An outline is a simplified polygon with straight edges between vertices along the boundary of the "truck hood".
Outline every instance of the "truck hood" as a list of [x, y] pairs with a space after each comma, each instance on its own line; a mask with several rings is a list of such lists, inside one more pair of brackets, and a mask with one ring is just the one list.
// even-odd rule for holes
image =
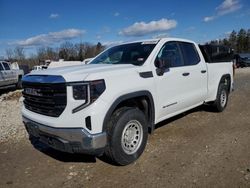
[[49, 69], [37, 71], [35, 71], [28, 75], [52, 75], [63, 76], [66, 81], [69, 82], [79, 81], [87, 79], [88, 76], [93, 74], [101, 76], [101, 75], [113, 72], [117, 70], [121, 71], [122, 70], [134, 69], [136, 66], [129, 64], [128, 65], [124, 64], [117, 65], [101, 64], [87, 64], [89, 65], [72, 66], [68, 67], [64, 67]]

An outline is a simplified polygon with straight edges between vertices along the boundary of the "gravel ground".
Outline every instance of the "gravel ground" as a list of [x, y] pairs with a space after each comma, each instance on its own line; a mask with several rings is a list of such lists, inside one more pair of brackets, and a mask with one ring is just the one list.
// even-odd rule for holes
[[108, 163], [105, 159], [84, 155], [74, 155], [58, 152], [48, 148], [42, 148], [38, 150], [32, 147], [28, 140], [21, 121], [19, 95], [12, 92], [0, 96], [0, 132], [1, 136], [0, 151], [0, 187], [23, 187], [27, 188], [40, 187], [66, 188], [71, 187], [189, 187], [250, 187], [250, 103], [250, 69], [236, 69], [235, 84], [235, 91], [231, 94], [227, 109], [222, 113], [211, 113], [202, 108], [198, 108], [166, 121], [159, 124], [153, 135], [150, 135], [147, 146], [142, 156], [133, 164], [123, 167], [114, 166]]
[[14, 142], [18, 142], [22, 139], [27, 137], [21, 118], [21, 113], [20, 111], [22, 103], [20, 100], [21, 93], [21, 89], [16, 91], [12, 91], [1, 95], [0, 98], [0, 143], [9, 141]]

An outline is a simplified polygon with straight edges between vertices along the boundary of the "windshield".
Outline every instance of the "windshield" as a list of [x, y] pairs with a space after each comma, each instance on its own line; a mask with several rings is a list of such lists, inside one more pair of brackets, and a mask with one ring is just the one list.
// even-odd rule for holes
[[90, 62], [90, 64], [125, 64], [142, 65], [146, 60], [154, 48], [156, 44], [156, 43], [139, 42], [137, 43], [133, 43], [116, 46], [111, 48], [107, 50]]

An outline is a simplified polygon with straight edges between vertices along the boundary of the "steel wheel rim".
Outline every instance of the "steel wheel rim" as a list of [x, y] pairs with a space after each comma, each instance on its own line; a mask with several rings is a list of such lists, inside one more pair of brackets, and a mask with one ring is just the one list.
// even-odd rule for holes
[[226, 105], [227, 99], [227, 95], [225, 90], [223, 89], [221, 93], [220, 98], [221, 107], [224, 107]]
[[139, 148], [141, 145], [143, 137], [143, 131], [142, 126], [140, 122], [136, 120], [132, 120], [128, 122], [123, 130], [122, 135], [121, 141], [122, 147], [123, 150], [126, 154], [131, 155], [137, 152]]

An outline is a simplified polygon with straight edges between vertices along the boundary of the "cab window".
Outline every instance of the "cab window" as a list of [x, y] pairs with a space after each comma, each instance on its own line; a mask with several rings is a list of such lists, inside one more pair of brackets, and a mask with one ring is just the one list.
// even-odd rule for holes
[[2, 63], [5, 69], [6, 70], [10, 70], [10, 68], [8, 64], [9, 63], [4, 62]]
[[157, 57], [159, 61], [162, 61], [167, 63], [171, 67], [177, 67], [184, 66], [184, 62], [183, 62], [179, 46], [178, 46], [177, 42], [173, 41], [169, 42], [168, 42], [165, 44], [164, 45], [160, 51]]
[[199, 63], [200, 62], [200, 58], [196, 49], [194, 45], [194, 44], [186, 42], [179, 42], [179, 43], [183, 57], [184, 61], [184, 64], [187, 66], [191, 65], [195, 65]]
[[1, 62], [0, 65], [0, 71], [4, 70]]

